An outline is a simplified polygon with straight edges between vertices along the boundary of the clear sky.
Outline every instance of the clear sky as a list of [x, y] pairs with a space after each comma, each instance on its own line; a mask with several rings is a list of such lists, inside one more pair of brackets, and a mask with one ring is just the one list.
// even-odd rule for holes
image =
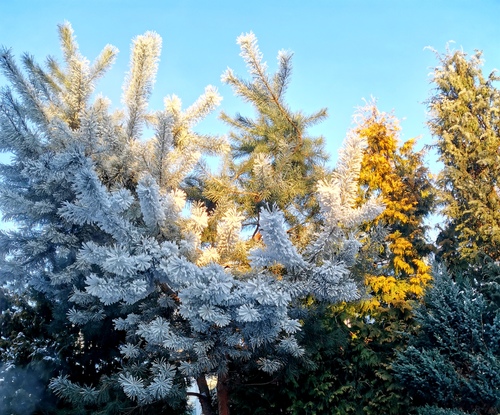
[[[424, 102], [430, 95], [429, 73], [438, 62], [435, 54], [424, 47], [430, 46], [440, 52], [445, 52], [447, 42], [454, 41], [451, 46], [472, 54], [476, 48], [484, 51], [485, 71], [489, 73], [495, 66], [500, 68], [500, 1], [429, 0], [392, 0], [248, 1], [112, 0], [0, 0], [0, 44], [12, 48], [17, 56], [28, 51], [41, 61], [48, 55], [60, 56], [56, 25], [67, 20], [72, 24], [82, 53], [92, 61], [106, 43], [112, 44], [121, 50], [116, 64], [97, 88], [119, 105], [122, 81], [128, 65], [130, 42], [136, 36], [152, 29], [163, 37], [163, 51], [152, 105], [152, 109], [161, 109], [163, 96], [177, 94], [186, 107], [197, 98], [208, 84], [216, 86], [224, 98], [222, 108], [229, 113], [251, 114], [251, 109], [234, 96], [230, 88], [220, 83], [220, 75], [229, 66], [242, 76], [246, 74], [236, 43], [236, 36], [253, 30], [270, 69], [275, 69], [276, 55], [281, 48], [294, 51], [292, 82], [288, 92], [288, 103], [294, 109], [310, 113], [324, 107], [329, 109], [330, 118], [312, 131], [326, 137], [327, 149], [334, 158], [347, 130], [351, 127], [352, 114], [364, 99], [377, 98], [380, 110], [393, 111], [402, 123], [402, 140], [421, 135], [421, 145], [433, 142], [426, 128], [426, 108]], [[228, 128], [213, 116], [198, 127], [201, 132], [225, 133]], [[434, 166], [432, 154], [428, 162]], [[6, 82], [0, 77], [0, 85]]]

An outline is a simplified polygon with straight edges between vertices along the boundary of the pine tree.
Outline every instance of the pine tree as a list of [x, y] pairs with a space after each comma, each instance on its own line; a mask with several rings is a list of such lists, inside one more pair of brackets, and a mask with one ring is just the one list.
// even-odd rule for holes
[[437, 55], [441, 65], [435, 69], [433, 80], [435, 91], [429, 102], [431, 117], [428, 123], [431, 132], [437, 139], [435, 147], [444, 166], [438, 181], [441, 192], [443, 213], [447, 218], [447, 222], [438, 239], [440, 247], [439, 254], [453, 268], [463, 269], [475, 263], [480, 255], [485, 255], [495, 260], [500, 259], [500, 209], [497, 185], [500, 169], [498, 150], [500, 142], [500, 118], [498, 112], [500, 104], [500, 93], [494, 84], [500, 78], [493, 72], [485, 79], [481, 67], [481, 53], [477, 52], [469, 58], [463, 51], [449, 51], [444, 55]]
[[[359, 169], [360, 140], [349, 143], [339, 170], [329, 180], [321, 181], [316, 194], [317, 213], [322, 219], [306, 242], [296, 245], [289, 235], [290, 217], [279, 201], [249, 212], [243, 200], [233, 200], [234, 206], [210, 211], [198, 200], [187, 201], [183, 186], [189, 189], [203, 154], [223, 153], [228, 148], [223, 140], [194, 133], [191, 128], [221, 101], [215, 90], [209, 87], [196, 103], [183, 112], [178, 97], [166, 98], [164, 110], [152, 113], [146, 106], [152, 90], [161, 41], [156, 33], [147, 33], [134, 39], [130, 71], [124, 86], [124, 111], [110, 114], [104, 97], [90, 103], [93, 71], [78, 54], [69, 24], [60, 28], [67, 69], [59, 71], [51, 59], [48, 72], [28, 60], [23, 74], [8, 50], [1, 51], [1, 68], [12, 86], [3, 89], [0, 104], [0, 148], [13, 154], [12, 164], [2, 166], [3, 185], [0, 192], [0, 206], [5, 217], [17, 223], [16, 231], [2, 233], [2, 280], [23, 289], [27, 285], [57, 305], [58, 318], [70, 320], [60, 326], [61, 333], [68, 333], [76, 354], [85, 357], [97, 352], [91, 379], [84, 370], [77, 380], [70, 370], [51, 380], [50, 387], [57, 394], [76, 404], [79, 411], [115, 411], [122, 407], [117, 384], [128, 399], [141, 405], [170, 404], [182, 411], [186, 396], [186, 384], [194, 378], [200, 389], [199, 397], [205, 415], [216, 413], [209, 394], [208, 380], [215, 377], [219, 415], [229, 414], [230, 381], [243, 365], [253, 361], [264, 373], [276, 373], [291, 359], [302, 359], [304, 351], [297, 342], [306, 298], [327, 304], [353, 300], [360, 295], [350, 272], [360, 252], [360, 226], [378, 216], [384, 207], [373, 198], [361, 206], [355, 206], [356, 173]], [[257, 213], [261, 240], [248, 245], [255, 247], [245, 254], [247, 267], [233, 267], [224, 260], [235, 256], [235, 251], [249, 247], [240, 230]], [[156, 135], [147, 141], [140, 135], [145, 125], [152, 125]], [[206, 238], [209, 225], [214, 226], [213, 238]], [[103, 353], [101, 338], [111, 339]], [[89, 331], [100, 334], [89, 339]], [[71, 77], [75, 66], [79, 76]]]
[[500, 315], [498, 307], [490, 304], [475, 286], [471, 284], [469, 276], [453, 276], [462, 282], [454, 282], [445, 269], [435, 268], [433, 285], [426, 294], [425, 303], [415, 311], [420, 325], [420, 332], [411, 338], [409, 347], [401, 354], [393, 366], [397, 377], [408, 391], [417, 407], [421, 407], [419, 413], [424, 414], [457, 413], [496, 414], [500, 409], [500, 392], [498, 386], [500, 382]]
[[[395, 393], [387, 394], [387, 385], [392, 386], [391, 382], [387, 382], [387, 369], [375, 371], [374, 361], [379, 362], [394, 354], [393, 347], [388, 346], [389, 340], [387, 335], [376, 352], [368, 348], [363, 339], [376, 337], [375, 330], [381, 336], [382, 330], [372, 324], [364, 324], [363, 316], [359, 318], [360, 328], [352, 312], [355, 307], [351, 302], [346, 312], [346, 303], [333, 307], [318, 303], [311, 299], [307, 304], [307, 314], [304, 318], [304, 326], [299, 338], [309, 357], [308, 361], [291, 362], [282, 376], [264, 377], [254, 372], [249, 373], [249, 378], [237, 390], [238, 411], [243, 414], [264, 413], [318, 414], [326, 412], [342, 414], [351, 413], [362, 410], [368, 413], [381, 413], [389, 409], [396, 414], [402, 406], [401, 396]], [[343, 183], [344, 190], [339, 197], [343, 202], [355, 207], [359, 200], [359, 179], [364, 155], [367, 150], [367, 137], [352, 130], [347, 136], [343, 147], [339, 154], [339, 161], [331, 177], [332, 182], [324, 181], [319, 186], [320, 190], [325, 183], [330, 183], [328, 194], [339, 186], [333, 183]], [[353, 270], [353, 275], [362, 285], [365, 272], [373, 267], [373, 263], [380, 249], [381, 243], [386, 234], [382, 229], [374, 229], [358, 255]], [[339, 219], [346, 216], [341, 206], [336, 206], [333, 210], [338, 213], [337, 220], [349, 228], [349, 220]], [[348, 319], [352, 320], [352, 325], [347, 326]], [[360, 337], [351, 339], [354, 333]], [[366, 328], [364, 334], [361, 325]]]
[[[10, 289], [23, 289], [27, 286], [36, 291], [36, 296], [30, 298], [26, 292], [20, 291], [24, 301], [35, 301], [39, 307], [44, 306], [46, 319], [51, 319], [50, 331], [43, 327], [37, 329], [43, 333], [42, 339], [33, 341], [33, 347], [38, 341], [48, 344], [47, 357], [34, 352], [28, 361], [19, 362], [18, 370], [28, 370], [30, 366], [43, 364], [39, 359], [50, 358], [59, 364], [52, 368], [52, 375], [56, 375], [60, 370], [70, 371], [77, 380], [84, 382], [91, 382], [116, 368], [109, 345], [120, 341], [120, 336], [98, 335], [98, 331], [112, 323], [111, 319], [98, 321], [84, 333], [67, 321], [68, 299], [73, 284], [60, 284], [56, 275], [73, 262], [76, 254], [75, 239], [82, 235], [82, 231], [63, 225], [57, 217], [58, 204], [67, 198], [70, 190], [63, 177], [48, 173], [48, 165], [52, 156], [67, 144], [68, 133], [77, 121], [81, 104], [71, 106], [71, 102], [75, 103], [89, 98], [93, 89], [90, 77], [96, 78], [112, 59], [114, 49], [106, 48], [92, 67], [92, 75], [88, 64], [78, 53], [76, 45], [71, 36], [71, 28], [67, 25], [60, 27], [61, 43], [67, 47], [65, 56], [68, 69], [75, 84], [74, 99], [69, 98], [68, 84], [59, 83], [40, 68], [29, 55], [23, 55], [23, 61], [27, 74], [23, 74], [14, 62], [10, 50], [1, 50], [1, 70], [11, 83], [11, 88], [3, 88], [0, 107], [1, 149], [12, 153], [12, 163], [1, 166], [2, 176], [1, 202], [3, 218], [16, 222], [16, 230], [2, 233], [2, 282], [7, 283]], [[100, 359], [95, 360], [94, 344], [101, 345]], [[40, 374], [46, 386], [50, 372]], [[49, 67], [55, 68], [55, 59], [48, 58]]]
[[[193, 152], [177, 158], [178, 164], [165, 166], [165, 156], [174, 149], [180, 150], [174, 139], [190, 141], [183, 148], [188, 148], [194, 140], [205, 140], [203, 149], [196, 146], [200, 156], [203, 150], [213, 150], [222, 144], [220, 140], [195, 134], [189, 128], [216, 106], [220, 99], [213, 88], [209, 88], [196, 104], [183, 113], [180, 109], [180, 101], [176, 97], [167, 98], [165, 110], [150, 114], [146, 106], [154, 78], [161, 40], [156, 34], [150, 32], [134, 40], [130, 74], [124, 89], [125, 111], [109, 114], [109, 101], [99, 96], [91, 103], [95, 81], [112, 62], [115, 49], [108, 46], [91, 66], [80, 54], [69, 24], [59, 26], [59, 31], [65, 66], [61, 67], [54, 58], [48, 58], [46, 71], [28, 55], [23, 56], [24, 72], [17, 66], [9, 49], [1, 52], [1, 69], [11, 85], [2, 90], [0, 109], [1, 149], [12, 154], [12, 163], [1, 166], [2, 182], [0, 202], [3, 217], [16, 223], [15, 231], [2, 231], [2, 281], [21, 291], [27, 286], [37, 292], [36, 300], [48, 305], [53, 320], [50, 341], [55, 360], [66, 363], [54, 369], [53, 376], [62, 371], [81, 384], [96, 384], [107, 376], [113, 376], [120, 366], [118, 346], [124, 341], [124, 335], [113, 330], [113, 319], [122, 314], [118, 308], [107, 307], [105, 314], [99, 302], [81, 298], [80, 291], [84, 288], [86, 275], [78, 266], [78, 252], [85, 241], [103, 243], [112, 240], [95, 226], [92, 219], [83, 223], [74, 224], [64, 220], [61, 215], [64, 205], [73, 202], [77, 196], [71, 172], [64, 170], [72, 158], [91, 160], [102, 183], [115, 191], [110, 207], [119, 210], [130, 201], [121, 187], [136, 188], [139, 174], [144, 165], [152, 165], [150, 172], [164, 187], [169, 185], [161, 178], [166, 175], [177, 185], [182, 171], [192, 169], [197, 160]], [[106, 380], [104, 393], [95, 404], [114, 413], [132, 404], [120, 389], [116, 389]], [[147, 122], [156, 127], [158, 133], [150, 141], [140, 142], [140, 130]], [[75, 390], [76, 411], [90, 401]], [[76, 317], [72, 307], [83, 300], [88, 310]], [[110, 221], [107, 226], [119, 225]]]
[[328, 173], [325, 166], [326, 156], [323, 137], [312, 137], [307, 133], [308, 128], [324, 120], [327, 116], [327, 109], [322, 109], [311, 115], [306, 115], [299, 111], [292, 111], [286, 101], [286, 92], [291, 81], [293, 53], [281, 50], [277, 56], [278, 68], [274, 74], [269, 73], [267, 65], [259, 49], [255, 35], [251, 32], [240, 36], [237, 40], [241, 50], [240, 55], [246, 63], [250, 77], [248, 80], [238, 76], [229, 68], [222, 76], [222, 81], [233, 88], [234, 93], [252, 106], [256, 114], [254, 118], [238, 114], [232, 117], [225, 112], [221, 112], [221, 119], [230, 126], [231, 154], [226, 164], [225, 181], [219, 177], [208, 182], [206, 194], [213, 202], [223, 204], [222, 195], [243, 207], [247, 220], [243, 226], [250, 228], [255, 237], [259, 232], [259, 210], [266, 205], [276, 205], [283, 211], [290, 226], [289, 232], [297, 243], [305, 238], [302, 233], [319, 209], [312, 191], [316, 185]]

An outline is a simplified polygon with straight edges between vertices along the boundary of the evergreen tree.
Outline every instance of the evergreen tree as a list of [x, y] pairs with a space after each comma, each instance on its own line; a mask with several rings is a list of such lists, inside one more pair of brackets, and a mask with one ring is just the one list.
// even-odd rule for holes
[[[63, 168], [73, 156], [90, 159], [103, 183], [116, 192], [110, 206], [119, 210], [128, 203], [121, 186], [136, 188], [139, 174], [144, 165], [151, 166], [150, 172], [164, 187], [169, 185], [161, 178], [166, 175], [177, 185], [182, 172], [193, 168], [197, 156], [191, 150], [176, 158], [178, 164], [165, 166], [165, 157], [174, 147], [181, 152], [174, 140], [188, 140], [183, 146], [188, 149], [192, 142], [204, 140], [204, 146], [196, 146], [199, 157], [204, 149], [213, 151], [222, 141], [194, 134], [189, 128], [217, 105], [220, 99], [213, 88], [209, 88], [199, 101], [186, 111], [180, 111], [180, 101], [174, 97], [166, 98], [166, 109], [151, 115], [146, 106], [154, 80], [161, 39], [155, 33], [148, 33], [134, 40], [130, 74], [124, 89], [125, 111], [109, 114], [109, 102], [100, 96], [90, 103], [95, 81], [111, 63], [116, 50], [108, 45], [92, 65], [80, 54], [69, 23], [59, 27], [65, 67], [60, 66], [54, 58], [48, 58], [46, 71], [28, 55], [23, 56], [24, 72], [17, 66], [9, 49], [1, 52], [1, 69], [11, 85], [2, 89], [0, 108], [0, 148], [12, 154], [11, 163], [1, 167], [2, 181], [0, 203], [3, 217], [16, 223], [15, 230], [1, 233], [2, 264], [1, 269], [2, 282], [22, 293], [26, 286], [38, 293], [31, 301], [40, 302], [50, 309], [52, 335], [47, 337], [54, 361], [61, 362], [52, 372], [69, 374], [76, 383], [92, 385], [104, 379], [104, 393], [88, 411], [95, 412], [99, 407], [113, 413], [133, 404], [121, 390], [113, 387], [105, 376], [113, 376], [121, 365], [118, 346], [124, 341], [124, 335], [113, 330], [113, 320], [122, 314], [118, 307], [107, 307], [104, 313], [98, 301], [83, 300], [89, 310], [79, 321], [85, 325], [77, 324], [72, 304], [78, 304], [80, 291], [84, 288], [86, 275], [78, 266], [78, 252], [86, 241], [105, 243], [111, 239], [97, 228], [91, 220], [77, 225], [64, 220], [61, 215], [64, 205], [75, 200], [77, 191], [72, 182], [74, 176]], [[140, 143], [140, 130], [148, 122], [159, 131], [152, 140]], [[84, 411], [83, 406], [91, 401], [76, 391], [74, 395], [75, 411]], [[33, 354], [29, 365], [36, 363], [37, 354]]]
[[425, 303], [416, 310], [417, 319], [420, 325], [419, 333], [411, 338], [409, 347], [401, 354], [393, 366], [397, 377], [412, 397], [414, 405], [421, 407], [418, 413], [425, 414], [457, 413], [494, 414], [500, 412], [500, 392], [498, 386], [500, 382], [500, 314], [498, 306], [492, 306], [470, 282], [470, 277], [457, 278], [463, 282], [454, 282], [449, 274], [443, 269], [437, 268], [434, 273], [434, 283], [425, 296]]
[[500, 257], [500, 208], [497, 183], [500, 172], [498, 149], [500, 144], [500, 118], [498, 112], [500, 104], [500, 93], [494, 84], [500, 78], [493, 72], [485, 79], [481, 69], [481, 53], [477, 52], [469, 58], [463, 51], [450, 51], [442, 56], [438, 55], [440, 66], [434, 70], [435, 91], [429, 102], [431, 117], [428, 124], [433, 135], [437, 137], [435, 147], [444, 166], [438, 181], [441, 192], [441, 200], [443, 207], [443, 213], [447, 218], [447, 222], [438, 239], [440, 247], [438, 254], [453, 268], [463, 269], [477, 261], [479, 255], [486, 255], [497, 261]]
[[415, 139], [409, 140], [400, 146], [398, 134], [400, 128], [397, 121], [392, 115], [380, 112], [374, 104], [370, 104], [357, 114], [358, 122], [356, 133], [365, 136], [368, 144], [364, 156], [360, 178], [361, 201], [375, 194], [380, 194], [387, 209], [375, 220], [389, 229], [387, 248], [379, 255], [378, 270], [379, 275], [368, 276], [366, 281], [375, 295], [373, 299], [376, 305], [407, 308], [407, 300], [423, 294], [425, 286], [431, 279], [429, 266], [424, 258], [432, 251], [431, 245], [426, 242], [424, 220], [432, 211], [434, 197], [433, 184], [428, 170], [423, 163], [423, 152], [414, 152]]
[[378, 246], [375, 263], [358, 263], [356, 270], [370, 295], [359, 302], [339, 305], [328, 309], [317, 308], [313, 318], [304, 324], [308, 334], [301, 343], [312, 354], [316, 368], [307, 365], [281, 381], [281, 390], [273, 390], [272, 395], [281, 397], [280, 408], [285, 408], [292, 413], [323, 413], [348, 414], [352, 413], [397, 414], [407, 411], [411, 403], [393, 377], [391, 366], [398, 350], [402, 350], [406, 343], [407, 334], [416, 330], [412, 312], [416, 300], [421, 299], [425, 288], [430, 279], [429, 267], [425, 262], [431, 246], [425, 241], [425, 218], [431, 211], [434, 195], [428, 171], [423, 162], [423, 153], [413, 151], [414, 139], [400, 145], [398, 137], [399, 127], [395, 118], [378, 110], [374, 104], [370, 104], [356, 112], [355, 119], [357, 124], [349, 134], [366, 142], [360, 166], [357, 200], [361, 203], [368, 198], [379, 195], [387, 208], [373, 221], [386, 229], [385, 244]]
[[[317, 212], [321, 220], [305, 243], [294, 244], [288, 233], [291, 221], [279, 199], [271, 199], [272, 205], [250, 211], [244, 201], [235, 198], [233, 207], [210, 211], [199, 201], [190, 202], [190, 214], [186, 214], [186, 195], [182, 189], [205, 153], [216, 154], [227, 149], [223, 140], [194, 133], [191, 128], [221, 101], [210, 86], [196, 103], [183, 112], [178, 97], [166, 98], [164, 110], [152, 113], [146, 107], [152, 90], [161, 41], [153, 32], [134, 39], [130, 71], [124, 86], [124, 111], [110, 115], [104, 98], [90, 102], [94, 69], [79, 55], [69, 25], [61, 26], [61, 37], [67, 68], [61, 71], [50, 59], [48, 72], [25, 58], [25, 74], [16, 65], [9, 50], [1, 51], [1, 68], [12, 86], [3, 89], [0, 104], [0, 148], [13, 154], [12, 162], [1, 169], [0, 206], [5, 217], [16, 222], [17, 230], [1, 233], [2, 279], [20, 290], [27, 286], [40, 293], [57, 307], [57, 319], [69, 318], [59, 326], [62, 334], [68, 333], [75, 354], [84, 358], [95, 355], [76, 378], [70, 369], [50, 381], [52, 391], [76, 404], [79, 411], [115, 411], [123, 406], [115, 389], [118, 384], [127, 398], [142, 405], [169, 404], [182, 411], [186, 396], [186, 383], [195, 378], [200, 390], [199, 397], [205, 415], [216, 413], [208, 388], [208, 380], [215, 377], [219, 415], [228, 415], [230, 383], [243, 364], [252, 362], [267, 374], [275, 373], [291, 359], [303, 359], [304, 351], [297, 342], [306, 297], [327, 304], [353, 300], [360, 295], [350, 272], [360, 252], [360, 226], [378, 216], [384, 207], [373, 198], [361, 206], [355, 206], [362, 140], [352, 140], [343, 154], [339, 169], [329, 180], [321, 181], [317, 191]], [[242, 225], [258, 214], [260, 241], [248, 244], [241, 234]], [[251, 246], [256, 247], [243, 255], [248, 259], [245, 267], [233, 267], [224, 260]], [[147, 123], [156, 130], [153, 139], [142, 140], [141, 131]], [[214, 227], [213, 238], [206, 238], [209, 223]], [[295, 163], [305, 168], [304, 156]], [[71, 77], [73, 69], [80, 75]]]
[[327, 109], [322, 109], [311, 115], [306, 115], [299, 111], [292, 111], [285, 99], [292, 73], [292, 52], [280, 50], [277, 57], [278, 67], [276, 73], [270, 74], [259, 49], [255, 35], [251, 32], [240, 36], [237, 40], [241, 50], [240, 55], [246, 63], [251, 80], [238, 77], [230, 68], [223, 74], [222, 81], [232, 87], [235, 94], [254, 107], [255, 118], [238, 114], [232, 117], [225, 112], [221, 112], [221, 119], [230, 126], [231, 153], [226, 165], [225, 181], [220, 178], [209, 180], [206, 194], [214, 202], [221, 203], [224, 195], [239, 204], [244, 210], [247, 220], [243, 225], [250, 228], [255, 236], [259, 233], [259, 212], [262, 206], [275, 204], [283, 211], [290, 226], [289, 232], [296, 243], [305, 243], [303, 234], [304, 229], [318, 211], [318, 205], [314, 193], [315, 186], [328, 173], [325, 166], [326, 156], [323, 137], [312, 137], [307, 133], [307, 128], [324, 120], [327, 116]]
[[[387, 209], [373, 222], [387, 229], [386, 241], [378, 255], [376, 265], [363, 270], [368, 297], [360, 302], [334, 310], [336, 331], [349, 333], [346, 343], [342, 348], [325, 353], [336, 362], [330, 368], [332, 401], [339, 408], [337, 413], [400, 413], [407, 410], [409, 402], [393, 377], [391, 366], [398, 350], [402, 350], [406, 343], [407, 335], [415, 330], [412, 310], [417, 301], [421, 299], [425, 288], [431, 278], [426, 258], [433, 248], [425, 239], [425, 220], [432, 210], [434, 199], [433, 186], [428, 169], [424, 166], [423, 153], [414, 151], [415, 139], [400, 144], [398, 120], [390, 114], [380, 112], [374, 103], [370, 103], [356, 112], [354, 133], [364, 137], [367, 142], [360, 173], [360, 202], [374, 195], [380, 195]], [[344, 403], [348, 395], [358, 396], [354, 402]]]
[[[58, 203], [67, 198], [70, 190], [62, 177], [55, 177], [48, 174], [47, 164], [52, 156], [67, 144], [67, 132], [75, 127], [81, 112], [82, 100], [90, 98], [93, 88], [90, 78], [96, 79], [113, 59], [114, 49], [107, 46], [90, 70], [88, 62], [80, 56], [68, 25], [63, 25], [59, 29], [68, 71], [64, 75], [74, 81], [74, 100], [69, 97], [69, 86], [58, 82], [51, 75], [58, 71], [44, 72], [29, 55], [23, 55], [23, 62], [28, 76], [23, 74], [14, 62], [10, 50], [1, 50], [1, 71], [11, 83], [11, 88], [3, 87], [0, 107], [1, 149], [12, 154], [11, 163], [2, 167], [2, 185], [0, 202], [3, 217], [17, 223], [14, 231], [2, 232], [2, 264], [1, 268], [2, 282], [7, 283], [10, 290], [19, 288], [21, 297], [29, 305], [31, 301], [37, 302], [37, 308], [44, 310], [44, 317], [38, 330], [43, 338], [32, 341], [33, 348], [37, 342], [46, 343], [46, 357], [34, 352], [27, 359], [16, 361], [18, 371], [28, 370], [32, 366], [44, 365], [44, 357], [58, 363], [44, 373], [38, 372], [40, 377], [36, 382], [44, 382], [46, 388], [49, 376], [54, 375], [60, 370], [69, 371], [79, 381], [91, 383], [103, 375], [116, 369], [117, 365], [113, 358], [114, 350], [110, 345], [120, 343], [120, 336], [103, 335], [99, 333], [103, 328], [112, 324], [111, 318], [98, 321], [84, 332], [72, 326], [65, 315], [69, 307], [67, 299], [73, 284], [62, 284], [56, 279], [60, 271], [72, 263], [76, 254], [75, 239], [84, 234], [82, 230], [65, 226], [57, 216]], [[13, 354], [12, 343], [6, 345], [6, 358]], [[34, 297], [23, 291], [26, 286], [35, 291]], [[49, 57], [49, 68], [56, 68], [56, 61]], [[96, 360], [97, 345], [102, 347]], [[49, 327], [43, 327], [49, 318], [51, 322]], [[48, 401], [40, 401], [43, 406]], [[51, 132], [60, 130], [57, 135]], [[58, 74], [63, 77], [62, 69]]]

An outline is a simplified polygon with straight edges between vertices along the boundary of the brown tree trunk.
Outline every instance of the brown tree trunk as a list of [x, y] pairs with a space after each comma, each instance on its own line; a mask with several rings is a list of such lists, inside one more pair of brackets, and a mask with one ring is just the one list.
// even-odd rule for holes
[[218, 410], [218, 415], [230, 415], [229, 400], [229, 382], [228, 384], [229, 379], [228, 375], [219, 375], [217, 385]]
[[206, 379], [204, 375], [200, 375], [196, 380], [197, 385], [200, 393], [197, 395], [199, 399], [202, 410], [203, 415], [216, 415], [211, 402], [210, 391]]

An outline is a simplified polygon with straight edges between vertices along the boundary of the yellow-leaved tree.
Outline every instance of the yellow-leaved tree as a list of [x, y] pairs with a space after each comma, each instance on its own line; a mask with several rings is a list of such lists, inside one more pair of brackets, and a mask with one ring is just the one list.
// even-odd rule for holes
[[417, 152], [414, 148], [416, 140], [412, 138], [401, 145], [399, 138], [400, 127], [398, 121], [393, 115], [379, 111], [374, 102], [358, 110], [356, 133], [366, 138], [367, 145], [360, 173], [360, 203], [375, 194], [381, 196], [386, 206], [385, 211], [374, 221], [388, 228], [387, 242], [373, 271], [368, 273], [365, 281], [373, 296], [364, 303], [365, 310], [372, 310], [378, 307], [394, 307], [406, 309], [411, 306], [407, 301], [422, 296], [425, 287], [431, 279], [429, 264], [425, 260], [431, 249], [425, 238], [425, 220], [432, 210], [435, 196], [429, 171], [423, 163], [423, 151]]
[[[434, 193], [431, 176], [423, 161], [424, 153], [415, 150], [415, 139], [400, 144], [398, 121], [393, 115], [379, 111], [374, 103], [369, 103], [355, 114], [356, 125], [349, 134], [357, 137], [366, 143], [360, 171], [358, 201], [360, 205], [372, 197], [380, 197], [387, 208], [365, 230], [374, 229], [374, 224], [378, 224], [385, 234], [384, 244], [367, 247], [379, 249], [377, 260], [372, 264], [365, 263], [357, 269], [358, 277], [365, 281], [367, 294], [363, 300], [332, 307], [317, 319], [318, 323], [307, 335], [315, 343], [309, 346], [315, 353], [316, 370], [305, 372], [296, 382], [302, 389], [291, 389], [293, 413], [303, 413], [313, 407], [319, 414], [326, 408], [336, 408], [336, 413], [351, 414], [398, 414], [408, 412], [412, 404], [406, 393], [395, 380], [391, 366], [399, 350], [403, 350], [407, 340], [406, 334], [417, 328], [413, 318], [413, 305], [423, 297], [424, 289], [431, 279], [430, 268], [425, 259], [431, 248], [425, 237], [425, 219], [431, 213], [434, 202]], [[322, 344], [317, 340], [322, 335]]]

